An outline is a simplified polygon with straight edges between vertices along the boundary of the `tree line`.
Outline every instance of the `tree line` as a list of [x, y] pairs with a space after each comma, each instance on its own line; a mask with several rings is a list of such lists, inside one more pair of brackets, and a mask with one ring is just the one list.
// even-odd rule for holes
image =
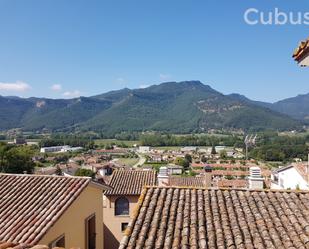
[[281, 161], [285, 162], [292, 161], [295, 157], [303, 160], [307, 160], [308, 154], [308, 148], [307, 144], [309, 141], [309, 136], [304, 137], [292, 136], [294, 137], [288, 136], [280, 136], [275, 133], [264, 133], [259, 135], [259, 137], [256, 146], [250, 149], [249, 156], [256, 159], [266, 161]]
[[95, 145], [94, 141], [88, 138], [81, 136], [75, 135], [55, 134], [49, 138], [45, 138], [41, 140], [39, 144], [41, 148], [42, 147], [59, 146], [68, 145], [74, 147], [83, 147], [87, 149], [92, 149], [96, 146]]
[[32, 156], [35, 154], [35, 150], [33, 147], [29, 146], [14, 146], [3, 143], [0, 143], [0, 172], [5, 173], [15, 173], [20, 174], [25, 173], [32, 174], [35, 166], [35, 164], [32, 160]]
[[243, 141], [241, 137], [235, 135], [225, 136], [203, 135], [172, 135], [166, 134], [168, 135], [161, 134], [155, 133], [157, 134], [145, 134], [140, 136], [140, 141], [141, 145], [154, 146], [152, 147], [165, 146], [204, 146], [223, 145], [231, 147], [238, 147], [243, 148]]

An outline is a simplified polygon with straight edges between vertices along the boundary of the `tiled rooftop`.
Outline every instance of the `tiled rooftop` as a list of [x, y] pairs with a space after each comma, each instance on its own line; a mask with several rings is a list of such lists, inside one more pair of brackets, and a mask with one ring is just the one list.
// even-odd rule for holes
[[2, 241], [0, 241], [0, 248], [3, 249], [7, 249], [11, 248], [16, 249], [14, 248], [18, 246], [18, 244], [10, 242]]
[[309, 180], [307, 171], [308, 165], [303, 163], [301, 164], [299, 163], [294, 165], [295, 168], [303, 178], [307, 183], [308, 181]]
[[309, 247], [309, 192], [229, 190], [225, 189], [214, 190], [193, 188], [176, 188], [150, 187], [144, 189], [139, 202], [136, 214], [125, 233], [120, 245], [119, 249], [130, 248], [193, 248], [197, 249], [216, 248], [229, 248], [258, 249], [275, 248], [282, 249], [300, 248], [304, 249]]
[[140, 195], [144, 186], [151, 186], [156, 185], [156, 172], [152, 170], [114, 170], [112, 174], [111, 178], [109, 182], [109, 186], [113, 189], [111, 190], [106, 191], [105, 195], [109, 196], [110, 195]]
[[304, 56], [308, 55], [309, 51], [309, 38], [306, 40], [301, 42], [297, 48], [294, 52], [293, 57], [295, 60], [299, 62], [300, 61], [304, 58]]
[[309, 180], [308, 174], [307, 172], [308, 168], [308, 164], [306, 163], [292, 163], [292, 164], [279, 168], [275, 170], [274, 169], [274, 173], [279, 173], [279, 172], [287, 170], [291, 168], [294, 168], [307, 183]]
[[249, 172], [247, 171], [238, 171], [234, 170], [236, 171], [230, 170], [213, 170], [212, 173], [212, 175], [219, 176], [245, 176], [249, 175]]
[[[20, 245], [9, 242], [0, 241], [0, 248], [3, 249], [25, 249], [20, 246]], [[36, 245], [30, 248], [28, 249], [49, 249], [49, 247], [45, 245]], [[60, 249], [62, 248], [56, 247], [52, 248], [55, 249]], [[70, 248], [73, 249], [75, 248]]]
[[216, 164], [218, 163], [210, 164], [194, 163], [192, 163], [191, 166], [193, 168], [203, 168], [207, 165], [211, 166], [213, 168], [218, 168], [218, 167], [222, 168], [231, 169], [237, 168], [248, 169], [248, 171], [250, 167], [249, 165], [245, 166], [247, 165], [237, 164]]
[[[0, 241], [5, 241], [13, 245], [17, 245], [21, 248], [32, 246], [38, 243], [39, 241], [49, 229], [79, 195], [87, 185], [91, 182], [90, 178], [82, 177], [41, 176], [35, 175], [18, 175], [0, 174]], [[0, 249], [9, 247], [2, 244], [5, 242], [0, 242]]]
[[237, 179], [233, 180], [222, 179], [218, 181], [217, 184], [219, 188], [243, 188], [247, 187], [248, 183], [247, 185], [248, 181], [246, 180]]
[[205, 185], [205, 178], [203, 177], [183, 177], [171, 176], [169, 179], [169, 185], [172, 186], [183, 186], [200, 187], [204, 187]]

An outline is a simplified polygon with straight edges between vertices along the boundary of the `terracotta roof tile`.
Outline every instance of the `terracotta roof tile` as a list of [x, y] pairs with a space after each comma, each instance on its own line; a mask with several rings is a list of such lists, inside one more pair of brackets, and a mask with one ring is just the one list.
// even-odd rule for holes
[[[0, 174], [0, 241], [3, 241], [21, 246], [33, 246], [42, 238], [47, 231], [79, 195], [82, 191], [90, 182], [90, 178], [73, 177], [26, 175], [20, 175]], [[1, 243], [0, 248], [5, 248]]]
[[245, 170], [248, 169], [248, 172], [251, 166], [247, 165], [246, 167], [246, 165], [238, 164], [220, 164], [214, 163], [216, 164], [209, 164], [193, 163], [192, 162], [191, 167], [196, 168], [203, 168], [208, 165], [209, 166], [213, 167], [214, 168], [218, 168], [233, 169], [237, 169], [241, 168]]
[[300, 42], [299, 46], [298, 46], [294, 52], [293, 57], [297, 62], [301, 61], [304, 57], [304, 56], [308, 55], [309, 51], [309, 37], [307, 40]]
[[121, 242], [119, 249], [152, 248], [187, 248], [204, 249], [209, 248], [220, 249], [226, 248], [261, 249], [276, 248], [280, 249], [297, 248], [308, 248], [309, 244], [309, 192], [277, 191], [257, 191], [222, 189], [177, 188], [150, 187], [144, 189], [141, 199], [137, 208], [137, 214], [129, 225]]
[[183, 186], [200, 187], [204, 187], [205, 185], [205, 181], [204, 177], [183, 177], [171, 176], [169, 179], [169, 186]]
[[248, 176], [249, 174], [249, 172], [248, 171], [230, 170], [213, 170], [212, 173], [212, 175], [219, 176]]
[[243, 188], [247, 187], [248, 183], [247, 185], [248, 181], [246, 180], [237, 179], [235, 180], [222, 179], [218, 181], [217, 184], [219, 188], [230, 188], [228, 187], [237, 188]]
[[297, 163], [299, 164], [295, 164], [293, 165], [295, 169], [296, 169], [306, 182], [308, 182], [309, 179], [307, 171], [308, 165], [304, 163]]
[[144, 186], [149, 186], [156, 185], [156, 171], [148, 170], [114, 170], [112, 174], [111, 178], [109, 182], [109, 186], [113, 189], [111, 190], [106, 191], [105, 195], [140, 195]]
[[[12, 242], [6, 242], [0, 241], [0, 249], [23, 249], [27, 248], [32, 249], [49, 249], [49, 247], [45, 245], [36, 245], [32, 247], [31, 248], [26, 246], [25, 248], [23, 245], [11, 243]], [[63, 249], [65, 248], [57, 247], [53, 247], [53, 249]], [[70, 248], [73, 249], [75, 248]], [[76, 247], [75, 249], [77, 249]]]

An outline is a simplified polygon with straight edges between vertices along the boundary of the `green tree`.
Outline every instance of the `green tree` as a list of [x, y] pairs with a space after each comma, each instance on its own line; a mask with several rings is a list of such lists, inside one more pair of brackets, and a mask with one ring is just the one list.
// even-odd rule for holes
[[225, 150], [221, 150], [220, 153], [220, 158], [222, 159], [226, 159], [227, 157], [227, 151]]
[[75, 173], [75, 176], [84, 176], [94, 178], [95, 174], [92, 170], [88, 169], [79, 168]]
[[2, 143], [0, 145], [0, 172], [6, 172], [5, 167], [6, 169], [6, 155], [7, 151], [11, 148], [7, 145], [8, 144]]
[[112, 144], [106, 144], [105, 147], [106, 150], [110, 150], [114, 148], [113, 147]]
[[212, 145], [211, 155], [212, 154], [213, 155], [217, 154], [216, 150], [214, 145]]
[[95, 145], [94, 141], [92, 141], [88, 142], [85, 146], [85, 148], [89, 150], [94, 149], [95, 149], [96, 146]]
[[57, 163], [66, 163], [69, 159], [69, 155], [65, 154], [61, 154], [63, 155], [59, 155], [54, 158], [54, 161]]
[[183, 158], [177, 157], [174, 162], [175, 164], [183, 167], [185, 171], [186, 170], [189, 169], [190, 163], [187, 159]]
[[57, 164], [55, 174], [59, 176], [62, 176], [63, 174], [63, 173], [60, 167], [59, 168], [59, 164], [58, 166]]
[[25, 173], [25, 172], [29, 174], [33, 173], [34, 168], [35, 164], [32, 160], [33, 151], [31, 151], [29, 147], [23, 147], [25, 146], [21, 147], [14, 147], [6, 152], [5, 159], [6, 157], [5, 164], [5, 168], [4, 172], [9, 173], [20, 173], [18, 174]]
[[186, 160], [190, 163], [192, 163], [192, 156], [190, 154], [186, 154], [185, 157]]
[[204, 155], [201, 157], [201, 161], [204, 163], [208, 162], [207, 161], [207, 159]]

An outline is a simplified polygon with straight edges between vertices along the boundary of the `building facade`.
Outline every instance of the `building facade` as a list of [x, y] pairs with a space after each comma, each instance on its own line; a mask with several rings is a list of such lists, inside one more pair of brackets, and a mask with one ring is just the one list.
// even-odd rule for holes
[[133, 216], [141, 193], [144, 186], [155, 186], [157, 181], [155, 171], [149, 170], [145, 171], [141, 170], [115, 170], [112, 175], [109, 184], [112, 189], [108, 191], [104, 194], [103, 214], [104, 224], [104, 237], [105, 239], [104, 248], [111, 249], [117, 249], [127, 227]]
[[279, 168], [279, 169], [272, 172], [271, 179], [271, 188], [274, 189], [290, 189], [295, 190], [293, 189], [309, 190], [309, 182], [308, 184], [309, 174], [307, 165], [303, 164], [295, 164], [293, 165], [289, 165], [285, 167]]
[[102, 191], [106, 189], [104, 186], [93, 182], [90, 178], [86, 177], [41, 176], [35, 175], [22, 175], [0, 174], [0, 208], [1, 226], [0, 241], [4, 241], [15, 245], [19, 248], [27, 248], [39, 244], [48, 246], [51, 248], [55, 247], [72, 248], [99, 249], [103, 249], [103, 232]]

